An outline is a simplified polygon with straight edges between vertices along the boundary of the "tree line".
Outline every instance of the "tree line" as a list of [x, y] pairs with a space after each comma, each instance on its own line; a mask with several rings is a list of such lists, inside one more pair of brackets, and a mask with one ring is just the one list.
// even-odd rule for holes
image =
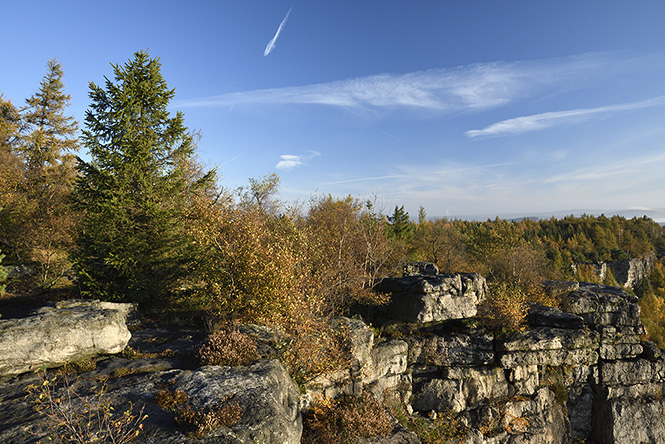
[[[20, 291], [43, 292], [63, 284], [63, 278], [73, 272], [81, 296], [108, 300], [138, 302], [144, 310], [205, 313], [210, 322], [254, 322], [277, 325], [295, 333], [302, 354], [333, 353], [322, 343], [324, 324], [319, 321], [335, 314], [347, 314], [358, 304], [382, 304], [387, 298], [371, 290], [380, 277], [399, 273], [408, 261], [432, 261], [444, 272], [478, 272], [488, 278], [496, 301], [488, 316], [507, 310], [507, 317], [517, 313], [517, 326], [522, 320], [524, 301], [556, 302], [543, 293], [539, 282], [546, 279], [576, 279], [571, 263], [619, 260], [665, 250], [665, 230], [650, 218], [571, 216], [560, 219], [507, 221], [498, 219], [479, 222], [427, 217], [424, 207], [413, 221], [402, 205], [385, 214], [378, 198], [314, 196], [307, 203], [289, 204], [278, 200], [280, 178], [274, 174], [248, 180], [248, 185], [232, 190], [218, 186], [216, 169], [208, 169], [197, 160], [197, 136], [186, 127], [183, 113], [169, 113], [168, 106], [175, 93], [162, 76], [160, 61], [141, 50], [123, 65], [113, 65], [113, 77], [89, 85], [90, 105], [79, 137], [77, 122], [65, 112], [71, 98], [65, 93], [61, 63], [52, 60], [36, 93], [19, 108], [0, 95], [0, 244], [5, 264], [32, 264], [36, 272]], [[657, 312], [665, 297], [665, 267], [659, 261], [651, 279], [638, 288]], [[76, 155], [82, 147], [88, 153], [89, 161]], [[303, 353], [306, 342], [320, 344]], [[293, 355], [294, 363], [306, 360]]]

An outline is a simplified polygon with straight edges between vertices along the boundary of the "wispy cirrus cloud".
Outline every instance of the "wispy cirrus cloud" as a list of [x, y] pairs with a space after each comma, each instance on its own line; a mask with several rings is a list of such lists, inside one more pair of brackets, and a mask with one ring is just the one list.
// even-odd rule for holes
[[277, 39], [281, 33], [283, 28], [287, 21], [293, 7], [291, 7], [282, 21], [279, 26], [274, 36], [268, 43], [264, 51], [264, 57], [269, 55], [275, 47]]
[[288, 170], [302, 166], [307, 165], [306, 162], [310, 160], [320, 156], [321, 154], [315, 151], [308, 151], [301, 155], [297, 155], [285, 154], [280, 156], [280, 161], [274, 167], [281, 170]]
[[591, 108], [586, 108], [553, 112], [548, 112], [504, 120], [493, 124], [481, 130], [470, 130], [465, 133], [468, 137], [489, 136], [498, 136], [510, 134], [515, 134], [544, 129], [557, 126], [577, 123], [597, 115], [607, 114], [639, 109], [665, 104], [665, 96], [659, 96], [648, 100]]
[[656, 154], [637, 157], [629, 156], [619, 161], [602, 163], [597, 165], [588, 166], [549, 177], [544, 179], [544, 183], [572, 183], [610, 181], [624, 184], [625, 182], [617, 180], [622, 177], [627, 178], [634, 182], [645, 177], [653, 177], [652, 173], [661, 171], [665, 165], [665, 154]]
[[481, 110], [499, 106], [529, 95], [538, 90], [574, 84], [576, 80], [585, 81], [593, 73], [602, 73], [611, 63], [612, 57], [601, 54], [589, 54], [574, 57], [526, 62], [498, 62], [470, 65], [447, 69], [436, 69], [400, 74], [380, 74], [325, 83], [230, 93], [195, 99], [177, 101], [174, 105], [181, 107], [219, 107], [249, 105], [316, 105], [356, 110], [377, 111], [403, 108], [442, 112], [455, 112], [469, 110]]

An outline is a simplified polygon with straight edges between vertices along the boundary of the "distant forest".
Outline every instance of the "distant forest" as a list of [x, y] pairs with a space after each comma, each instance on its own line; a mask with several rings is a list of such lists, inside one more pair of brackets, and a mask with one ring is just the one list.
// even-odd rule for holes
[[[572, 264], [624, 260], [656, 253], [657, 258], [649, 277], [630, 290], [640, 296], [644, 321], [653, 340], [665, 347], [665, 228], [648, 218], [570, 216], [562, 219], [509, 221], [497, 219], [484, 222], [428, 218], [424, 207], [413, 217], [401, 205], [387, 211], [380, 204], [380, 195], [367, 199], [350, 196], [313, 195], [307, 204], [292, 204], [278, 200], [280, 179], [274, 174], [252, 179], [236, 190], [219, 187], [215, 170], [206, 170], [197, 159], [197, 136], [186, 128], [184, 115], [167, 111], [174, 94], [162, 76], [159, 60], [139, 51], [126, 64], [113, 66], [115, 74], [102, 85], [90, 84], [90, 102], [80, 137], [78, 124], [67, 112], [69, 97], [64, 90], [62, 66], [55, 60], [48, 62], [46, 74], [34, 94], [19, 107], [0, 95], [0, 256], [3, 265], [30, 265], [35, 273], [7, 281], [6, 296], [60, 292], [104, 300], [137, 302], [144, 313], [198, 313], [217, 324], [248, 322], [279, 326], [295, 336], [292, 350], [309, 350], [305, 353], [292, 352], [290, 365], [304, 372], [318, 372], [335, 358], [324, 319], [337, 314], [352, 314], [357, 306], [385, 303], [387, 296], [374, 293], [371, 288], [384, 276], [399, 274], [406, 263], [431, 260], [444, 273], [477, 272], [486, 277], [491, 291], [483, 321], [491, 328], [522, 328], [529, 302], [562, 303], [544, 292], [540, 282], [553, 279], [599, 281], [586, 267], [573, 268]], [[81, 148], [89, 154], [89, 162], [76, 156]], [[602, 283], [616, 285], [610, 273]]]

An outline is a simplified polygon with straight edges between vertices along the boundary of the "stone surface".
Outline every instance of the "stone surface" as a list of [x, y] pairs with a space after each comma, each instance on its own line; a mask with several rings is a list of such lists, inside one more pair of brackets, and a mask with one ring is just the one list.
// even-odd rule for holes
[[440, 333], [439, 335], [417, 336], [406, 339], [409, 343], [408, 362], [412, 364], [421, 364], [441, 366], [459, 366], [486, 365], [494, 362], [495, 357], [493, 336], [485, 333], [461, 333]]
[[96, 301], [86, 302], [62, 302], [53, 307], [44, 307], [38, 310], [31, 316], [19, 319], [0, 320], [0, 374], [15, 374], [29, 371], [42, 367], [55, 367], [69, 361], [87, 358], [99, 354], [111, 354], [121, 352], [127, 344], [131, 336], [126, 324], [126, 318], [133, 309], [132, 304], [116, 304]]
[[535, 328], [514, 334], [496, 341], [497, 352], [501, 354], [499, 360], [501, 366], [505, 368], [528, 365], [547, 365], [551, 366], [572, 365], [588, 365], [595, 364], [599, 358], [596, 350], [599, 336], [593, 332], [587, 333], [583, 330], [576, 330], [542, 327]]
[[392, 294], [391, 302], [383, 311], [383, 316], [390, 320], [424, 323], [452, 319], [460, 319], [474, 316], [477, 312], [477, 305], [485, 298], [487, 287], [484, 278], [477, 274], [458, 274], [450, 275], [439, 274], [435, 275], [418, 275], [384, 279], [375, 287], [378, 291]]
[[582, 317], [569, 313], [563, 312], [556, 308], [548, 307], [538, 303], [535, 303], [530, 305], [528, 312], [527, 319], [529, 325], [535, 327], [549, 327], [571, 329], [580, 329], [584, 327], [584, 320]]
[[403, 276], [431, 275], [435, 275], [439, 274], [439, 270], [437, 266], [432, 262], [416, 262], [407, 264], [403, 268]]
[[230, 402], [236, 403], [244, 410], [241, 419], [231, 427], [231, 433], [238, 443], [263, 443], [298, 444], [302, 433], [302, 420], [299, 408], [299, 392], [297, 387], [279, 362], [275, 360], [261, 361], [247, 367], [230, 367], [208, 366], [192, 371], [174, 371], [168, 378], [170, 385], [186, 392], [191, 403], [194, 408], [210, 407], [229, 397]]
[[[300, 411], [310, 406], [317, 396], [334, 397], [368, 390], [378, 398], [403, 404], [403, 410], [421, 424], [433, 423], [438, 418], [453, 418], [469, 432], [457, 442], [468, 444], [564, 444], [582, 442], [602, 444], [665, 442], [665, 358], [656, 346], [639, 338], [644, 333], [636, 298], [616, 288], [586, 283], [546, 283], [546, 291], [559, 292], [569, 313], [545, 306], [532, 306], [529, 328], [510, 335], [489, 335], [475, 319], [404, 323], [397, 322], [381, 325], [376, 339], [371, 329], [358, 319], [335, 318], [330, 325], [345, 332], [350, 343], [351, 365], [305, 382], [302, 395], [277, 361], [263, 360], [245, 368], [213, 367], [191, 368], [191, 352], [197, 336], [193, 334], [179, 347], [180, 357], [126, 360], [116, 356], [99, 358], [96, 370], [87, 373], [80, 383], [83, 389], [120, 370], [129, 370], [129, 376], [109, 378], [109, 397], [118, 412], [132, 404], [146, 408], [145, 430], [136, 442], [186, 444], [197, 442], [230, 444], [300, 442]], [[245, 413], [235, 426], [216, 430], [200, 440], [193, 440], [172, 421], [170, 414], [154, 404], [154, 393], [166, 387], [185, 390], [195, 408], [209, 408], [220, 402], [238, 402]], [[0, 443], [38, 442], [28, 432], [38, 418], [25, 399], [24, 385], [36, 378], [31, 373], [0, 379]], [[403, 288], [420, 291], [421, 295], [447, 292], [469, 297], [483, 292], [484, 283], [470, 275], [445, 276], [436, 274], [399, 278]], [[388, 436], [363, 439], [357, 444], [418, 444], [416, 435], [398, 427]], [[277, 352], [279, 334], [260, 326], [237, 326]], [[83, 311], [85, 304], [74, 303], [61, 305], [57, 310]], [[146, 332], [136, 332], [136, 337], [156, 346]], [[109, 310], [97, 304], [96, 310]]]
[[425, 412], [450, 410], [454, 412], [459, 412], [473, 407], [477, 407], [480, 403], [507, 396], [508, 392], [508, 385], [503, 370], [496, 367], [486, 368], [447, 368], [442, 374], [441, 379], [428, 379], [418, 382], [414, 380], [414, 393], [412, 403], [414, 409]]

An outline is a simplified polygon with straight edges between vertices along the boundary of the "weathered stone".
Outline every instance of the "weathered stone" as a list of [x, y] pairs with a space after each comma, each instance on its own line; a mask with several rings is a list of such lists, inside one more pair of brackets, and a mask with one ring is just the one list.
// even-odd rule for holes
[[641, 357], [648, 360], [652, 361], [656, 361], [662, 356], [662, 352], [657, 345], [650, 341], [642, 341], [641, 343], [643, 350]]
[[549, 327], [571, 329], [582, 329], [584, 326], [584, 320], [582, 317], [569, 313], [562, 312], [556, 308], [552, 307], [548, 307], [538, 303], [535, 303], [530, 305], [527, 318], [528, 324], [534, 327]]
[[240, 420], [231, 427], [232, 434], [238, 443], [248, 444], [259, 443], [299, 444], [302, 431], [302, 420], [299, 408], [299, 390], [282, 366], [277, 360], [261, 361], [247, 367], [206, 366], [194, 371], [174, 371], [169, 379], [171, 385], [187, 393], [189, 401], [194, 408], [209, 408], [226, 399], [239, 405], [243, 411]]
[[650, 383], [625, 386], [600, 387], [600, 394], [594, 405], [593, 442], [622, 444], [643, 443], [660, 443], [665, 442], [665, 423], [663, 419], [665, 408], [665, 400], [663, 396], [665, 384], [657, 384]]
[[396, 427], [396, 429], [387, 436], [383, 437], [360, 438], [353, 444], [421, 444], [420, 440], [416, 434], [401, 427]]
[[460, 412], [488, 400], [508, 396], [508, 385], [503, 371], [495, 366], [488, 368], [448, 368], [443, 371], [441, 379], [433, 379], [426, 381], [421, 385], [415, 382], [414, 393], [411, 404], [415, 410], [427, 412], [432, 410], [439, 411], [449, 409], [455, 412]]
[[416, 262], [407, 264], [403, 268], [403, 276], [410, 276], [435, 275], [439, 274], [439, 270], [437, 266], [432, 262]]
[[529, 365], [525, 366], [518, 366], [511, 369], [508, 373], [508, 380], [514, 388], [516, 395], [530, 395], [535, 392], [536, 388], [539, 386], [540, 382], [539, 374], [537, 365]]
[[304, 393], [300, 396], [300, 410], [306, 410], [315, 404], [316, 400], [322, 397], [333, 399], [343, 394], [352, 394], [361, 392], [363, 387], [362, 382], [355, 379], [352, 374], [352, 370], [347, 368], [344, 368], [317, 375], [303, 384]]
[[598, 354], [595, 349], [597, 347], [598, 335], [593, 332], [586, 333], [582, 330], [575, 330], [541, 327], [514, 334], [497, 341], [496, 347], [500, 355], [500, 365], [505, 368], [527, 365], [547, 365], [551, 366], [572, 365], [589, 365], [597, 362]]
[[603, 326], [613, 326], [617, 327], [630, 326], [637, 327], [641, 325], [640, 318], [640, 310], [637, 297], [628, 294], [616, 287], [584, 283], [580, 283], [580, 289], [570, 293], [567, 298], [567, 312], [580, 315], [584, 319], [586, 324], [594, 328], [599, 328]]
[[531, 399], [509, 401], [504, 404], [503, 428], [511, 435], [510, 443], [558, 444], [571, 441], [562, 407], [556, 401], [554, 393], [546, 388], [539, 388]]
[[663, 361], [652, 362], [644, 359], [637, 359], [628, 361], [611, 361], [602, 363], [600, 367], [600, 381], [602, 385], [607, 386], [619, 385], [626, 386], [654, 382], [664, 382], [663, 365]]
[[20, 319], [0, 320], [0, 374], [15, 374], [30, 371], [42, 366], [49, 367], [59, 366], [67, 362], [91, 357], [100, 354], [111, 354], [121, 352], [127, 344], [131, 336], [126, 324], [126, 317], [133, 309], [132, 304], [116, 304], [96, 301], [60, 303], [55, 307], [44, 307], [38, 310], [31, 316]]
[[492, 336], [484, 333], [443, 333], [438, 336], [417, 336], [406, 339], [409, 344], [408, 363], [425, 364], [439, 366], [472, 366], [485, 365], [494, 363], [494, 345]]
[[639, 281], [647, 277], [654, 265], [656, 259], [656, 255], [653, 251], [643, 257], [620, 261], [612, 261], [607, 263], [607, 265], [612, 271], [612, 273], [618, 283], [625, 288], [634, 288]]
[[372, 330], [361, 320], [344, 317], [335, 317], [330, 322], [331, 327], [341, 332], [346, 337], [350, 344], [350, 350], [352, 358], [356, 360], [361, 367], [368, 361], [373, 346], [374, 334]]
[[371, 354], [372, 371], [367, 376], [367, 381], [375, 380], [386, 375], [398, 375], [404, 373], [407, 368], [407, 360], [408, 344], [402, 340], [387, 340], [379, 343], [372, 349]]
[[484, 278], [477, 274], [466, 274], [411, 276], [384, 279], [377, 285], [375, 290], [392, 294], [391, 302], [383, 311], [386, 319], [423, 323], [453, 319], [460, 319], [474, 316], [477, 312], [477, 305], [484, 300], [486, 292], [486, 284]]

